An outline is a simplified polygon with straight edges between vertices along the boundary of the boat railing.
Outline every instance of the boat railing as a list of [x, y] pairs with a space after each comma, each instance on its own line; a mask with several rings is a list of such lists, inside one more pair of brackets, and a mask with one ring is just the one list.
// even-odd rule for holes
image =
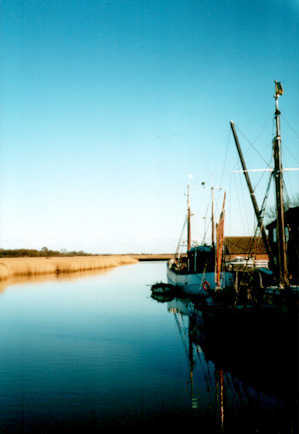
[[226, 262], [226, 267], [230, 269], [231, 268], [268, 268], [268, 260], [264, 259], [247, 259], [243, 258], [241, 259], [237, 259], [229, 261]]

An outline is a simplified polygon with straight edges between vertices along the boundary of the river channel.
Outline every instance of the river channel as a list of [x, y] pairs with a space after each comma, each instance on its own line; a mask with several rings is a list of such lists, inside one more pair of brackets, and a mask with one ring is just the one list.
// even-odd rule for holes
[[227, 358], [218, 357], [217, 350], [191, 322], [188, 312], [188, 300], [180, 298], [161, 303], [151, 297], [151, 284], [166, 280], [166, 263], [153, 261], [118, 267], [99, 273], [28, 279], [3, 286], [0, 293], [0, 433], [25, 433], [71, 432], [78, 428], [88, 432], [96, 432], [101, 428], [129, 428], [134, 431], [143, 427], [152, 428], [164, 427], [177, 430], [195, 428], [198, 432], [281, 433], [297, 433], [296, 417], [296, 402], [282, 378], [278, 365], [273, 372], [274, 357], [271, 364], [271, 379], [267, 378], [267, 370], [251, 376], [250, 363], [242, 370], [245, 363], [235, 355], [226, 354]]

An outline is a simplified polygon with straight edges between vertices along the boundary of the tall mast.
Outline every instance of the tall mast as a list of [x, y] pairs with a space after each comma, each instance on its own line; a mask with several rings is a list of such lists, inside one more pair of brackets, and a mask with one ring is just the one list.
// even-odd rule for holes
[[188, 181], [187, 192], [187, 250], [190, 250], [191, 246], [191, 219], [190, 200], [190, 184]]
[[222, 211], [220, 215], [219, 222], [216, 228], [217, 250], [216, 248], [215, 257], [215, 284], [216, 282], [218, 288], [221, 287], [220, 284], [220, 278], [221, 268], [223, 253], [224, 230], [225, 204], [226, 192], [224, 192]]
[[242, 152], [237, 135], [235, 129], [233, 120], [230, 123], [231, 127], [234, 137], [237, 149], [240, 159], [243, 171], [246, 181], [250, 194], [251, 199], [259, 227], [261, 231], [262, 238], [266, 249], [272, 270], [274, 266], [274, 260], [272, 251], [269, 242], [268, 237], [265, 230], [261, 216], [261, 214], [258, 206], [253, 188], [250, 179], [244, 158]]
[[[214, 190], [220, 190], [223, 188], [215, 187], [214, 188], [213, 181], [213, 175], [212, 173], [212, 177], [211, 192], [211, 203], [212, 201], [211, 208], [212, 208], [211, 211], [211, 234], [212, 246], [215, 246], [215, 226], [214, 207]], [[202, 182], [203, 189], [207, 189], [205, 187], [205, 182]]]
[[274, 170], [276, 196], [277, 230], [278, 254], [279, 285], [282, 288], [286, 287], [289, 283], [288, 278], [287, 265], [286, 250], [285, 235], [284, 214], [283, 191], [283, 174], [281, 156], [281, 146], [280, 123], [280, 115], [281, 113], [278, 108], [278, 97], [283, 94], [283, 90], [281, 84], [275, 81], [275, 111], [276, 131], [276, 135], [273, 141]]
[[212, 224], [212, 246], [215, 246], [215, 238], [214, 221], [214, 191], [213, 182], [212, 184], [211, 190], [212, 192], [212, 218], [211, 216], [212, 222], [211, 222]]
[[[190, 250], [191, 246], [191, 217], [194, 215], [191, 213], [190, 204], [190, 188], [192, 188], [190, 185], [190, 179], [193, 178], [193, 175], [188, 175], [189, 181], [188, 179], [187, 190], [187, 194], [184, 195], [187, 196], [187, 214], [184, 225], [185, 228], [186, 222], [187, 224], [187, 250]], [[184, 232], [184, 228], [183, 229]]]

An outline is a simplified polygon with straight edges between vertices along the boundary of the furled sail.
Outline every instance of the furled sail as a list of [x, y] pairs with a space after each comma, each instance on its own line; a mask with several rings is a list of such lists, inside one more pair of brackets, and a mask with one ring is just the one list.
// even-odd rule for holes
[[217, 250], [216, 253], [216, 268], [215, 279], [216, 283], [220, 288], [220, 277], [222, 260], [223, 250], [224, 233], [224, 229], [225, 209], [224, 211], [226, 194], [224, 191], [224, 197], [223, 201], [222, 212], [221, 211], [219, 222], [217, 226], [216, 233]]

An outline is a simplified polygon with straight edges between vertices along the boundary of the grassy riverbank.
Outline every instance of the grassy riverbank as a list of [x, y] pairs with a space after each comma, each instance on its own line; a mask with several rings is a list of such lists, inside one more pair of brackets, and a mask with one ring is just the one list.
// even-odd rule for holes
[[17, 276], [28, 276], [55, 273], [64, 273], [88, 271], [104, 269], [117, 266], [137, 263], [138, 259], [125, 255], [110, 255], [106, 256], [92, 256], [60, 257], [53, 257], [17, 258], [0, 258], [0, 280], [11, 278]]

